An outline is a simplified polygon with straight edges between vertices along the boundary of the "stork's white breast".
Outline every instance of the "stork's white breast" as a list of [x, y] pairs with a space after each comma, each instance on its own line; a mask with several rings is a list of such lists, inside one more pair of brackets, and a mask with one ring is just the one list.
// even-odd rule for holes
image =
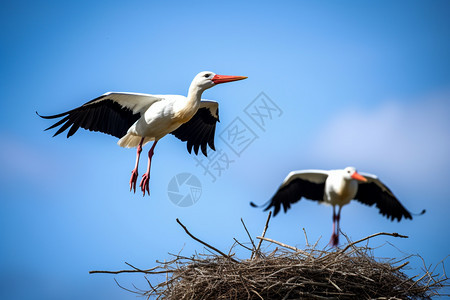
[[325, 188], [324, 200], [330, 204], [342, 206], [348, 204], [355, 196], [357, 192], [358, 187], [358, 183], [353, 180], [346, 180], [339, 174], [333, 173], [328, 176], [326, 183]]

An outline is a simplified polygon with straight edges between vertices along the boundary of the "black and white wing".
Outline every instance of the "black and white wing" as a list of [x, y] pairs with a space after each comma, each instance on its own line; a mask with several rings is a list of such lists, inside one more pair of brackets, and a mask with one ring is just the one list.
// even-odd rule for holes
[[193, 148], [196, 155], [200, 147], [203, 154], [207, 157], [207, 144], [213, 150], [215, 150], [214, 139], [216, 124], [219, 120], [218, 109], [218, 103], [214, 101], [202, 100], [199, 108], [197, 112], [190, 120], [179, 127], [170, 133], [182, 141], [187, 141], [187, 149], [190, 154]]
[[111, 135], [120, 138], [124, 136], [128, 130], [145, 112], [152, 104], [162, 99], [149, 94], [129, 93], [123, 93], [109, 92], [88, 102], [77, 108], [57, 115], [45, 116], [40, 115], [36, 112], [41, 117], [46, 119], [63, 118], [45, 130], [48, 130], [56, 127], [62, 125], [53, 136], [55, 136], [70, 128], [66, 137], [72, 136], [80, 127], [92, 131], [97, 131]]
[[406, 210], [388, 187], [380, 181], [376, 175], [365, 173], [359, 173], [367, 179], [367, 182], [359, 182], [358, 191], [355, 197], [356, 200], [366, 205], [371, 206], [375, 204], [381, 214], [392, 220], [397, 219], [399, 222], [403, 217], [406, 219], [412, 219], [410, 212]]
[[[276, 216], [280, 210], [282, 205], [285, 213], [290, 208], [291, 204], [298, 202], [303, 197], [310, 200], [323, 201], [324, 194], [325, 182], [328, 176], [328, 172], [323, 170], [302, 170], [300, 171], [294, 171], [289, 173], [273, 197], [268, 201], [268, 205], [264, 210], [268, 210], [274, 207], [274, 216]], [[256, 207], [255, 203], [251, 203], [252, 206]]]

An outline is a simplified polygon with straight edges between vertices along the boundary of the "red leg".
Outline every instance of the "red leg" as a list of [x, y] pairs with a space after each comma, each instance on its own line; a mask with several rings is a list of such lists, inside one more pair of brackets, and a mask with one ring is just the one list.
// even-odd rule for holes
[[147, 191], [147, 192], [150, 196], [149, 187], [150, 171], [151, 167], [151, 163], [152, 157], [154, 153], [154, 149], [157, 143], [157, 141], [156, 139], [148, 153], [148, 166], [147, 171], [142, 177], [142, 179], [140, 185], [141, 191], [143, 192], [143, 196], [145, 196], [145, 192]]
[[335, 210], [335, 206], [333, 206], [333, 218], [332, 216], [333, 222], [333, 231], [329, 244], [330, 245], [334, 247], [336, 247], [338, 243], [338, 235], [336, 233], [336, 226], [337, 216]]
[[336, 238], [336, 246], [337, 246], [339, 242], [340, 228], [340, 219], [341, 211], [342, 207], [340, 205], [338, 211], [336, 218], [337, 223]]
[[142, 146], [144, 139], [143, 137], [137, 147], [137, 153], [135, 167], [132, 171], [132, 174], [130, 180], [130, 190], [131, 192], [132, 188], [135, 193], [138, 173], [138, 166], [139, 162], [140, 154], [142, 150]]

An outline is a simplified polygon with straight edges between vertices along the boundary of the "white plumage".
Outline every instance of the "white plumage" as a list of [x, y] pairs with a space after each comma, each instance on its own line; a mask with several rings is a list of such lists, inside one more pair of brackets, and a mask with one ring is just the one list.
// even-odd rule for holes
[[61, 114], [40, 117], [47, 119], [63, 118], [46, 130], [62, 125], [54, 135], [55, 136], [70, 128], [66, 137], [73, 135], [80, 127], [88, 130], [102, 132], [119, 138], [118, 145], [125, 148], [137, 147], [137, 154], [136, 163], [130, 181], [130, 189], [135, 191], [138, 172], [139, 157], [143, 146], [150, 141], [155, 141], [150, 149], [147, 172], [142, 176], [140, 186], [144, 196], [149, 190], [149, 181], [151, 161], [157, 141], [170, 132], [183, 141], [187, 141], [187, 146], [189, 153], [193, 148], [196, 155], [200, 147], [205, 156], [207, 153], [207, 145], [214, 150], [214, 139], [215, 127], [218, 120], [218, 103], [214, 101], [202, 100], [201, 96], [203, 92], [217, 84], [240, 80], [247, 78], [242, 76], [234, 76], [218, 75], [212, 72], [206, 71], [197, 74], [190, 85], [187, 97], [179, 95], [155, 95], [136, 93], [127, 93], [109, 92], [84, 104], [79, 107]]

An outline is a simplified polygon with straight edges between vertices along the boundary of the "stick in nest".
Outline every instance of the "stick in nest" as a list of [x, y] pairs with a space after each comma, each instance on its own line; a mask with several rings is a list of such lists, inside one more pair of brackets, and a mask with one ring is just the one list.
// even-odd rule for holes
[[[254, 253], [252, 253], [251, 260], [254, 256], [256, 258], [260, 256], [260, 248], [262, 243], [262, 239], [261, 238], [256, 249]], [[266, 232], [268, 228], [269, 222], [271, 217], [272, 211], [269, 211], [269, 212], [264, 229], [263, 230], [262, 237], [264, 237]]]
[[211, 249], [216, 252], [220, 254], [224, 257], [236, 263], [239, 262], [221, 251], [214, 247], [199, 239], [192, 235], [187, 229], [179, 220], [178, 217], [176, 220], [179, 224], [185, 231], [189, 236], [195, 240]]
[[380, 233], [373, 234], [369, 236], [354, 242], [348, 244], [341, 252], [344, 252], [351, 247], [361, 242], [377, 236], [382, 235], [386, 235], [396, 237], [404, 238], [408, 238], [408, 236], [397, 234], [399, 233], [394, 233], [378, 232]]

